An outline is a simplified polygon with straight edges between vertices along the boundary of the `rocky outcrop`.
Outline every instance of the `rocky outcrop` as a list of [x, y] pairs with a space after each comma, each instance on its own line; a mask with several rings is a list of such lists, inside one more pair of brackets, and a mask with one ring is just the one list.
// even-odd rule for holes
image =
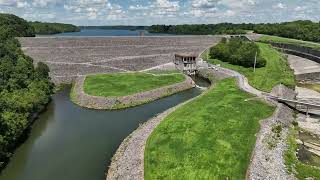
[[148, 91], [121, 97], [107, 97], [95, 96], [89, 95], [84, 92], [83, 86], [86, 76], [81, 76], [76, 79], [73, 90], [73, 96], [72, 100], [77, 104], [84, 107], [95, 109], [110, 109], [108, 110], [126, 108], [139, 105], [156, 100], [157, 99], [177, 93], [195, 87], [193, 80], [189, 77], [185, 75], [185, 81], [171, 85], [155, 89]]
[[281, 84], [282, 85], [278, 85], [273, 88], [271, 92], [271, 95], [287, 99], [292, 100], [294, 100], [296, 96], [296, 92], [293, 90]]

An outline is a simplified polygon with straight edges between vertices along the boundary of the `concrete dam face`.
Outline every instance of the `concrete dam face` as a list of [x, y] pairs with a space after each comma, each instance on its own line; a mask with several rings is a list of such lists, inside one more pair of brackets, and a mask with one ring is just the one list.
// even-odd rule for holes
[[96, 73], [106, 73], [132, 71], [138, 71], [150, 68], [156, 66], [172, 62], [176, 53], [195, 53], [199, 54], [209, 47], [219, 42], [222, 36], [168, 36], [164, 37], [82, 37], [78, 38], [70, 37], [52, 38], [48, 37], [34, 38], [19, 38], [24, 53], [32, 57], [36, 63], [40, 61], [46, 63], [50, 69], [50, 75], [55, 84], [72, 82], [77, 76]]

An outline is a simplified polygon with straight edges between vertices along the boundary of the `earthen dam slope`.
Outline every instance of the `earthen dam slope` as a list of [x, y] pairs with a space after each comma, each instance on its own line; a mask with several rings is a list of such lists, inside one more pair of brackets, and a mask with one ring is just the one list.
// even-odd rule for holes
[[175, 53], [200, 53], [207, 48], [219, 42], [222, 36], [167, 36], [163, 37], [76, 37], [59, 37], [19, 38], [23, 50], [25, 54], [31, 56], [34, 60], [34, 64], [40, 61], [47, 64], [51, 70], [50, 75], [54, 83], [58, 84], [63, 83], [69, 83], [74, 80], [77, 76], [95, 73], [106, 73], [132, 71], [139, 71], [163, 64], [172, 62]]

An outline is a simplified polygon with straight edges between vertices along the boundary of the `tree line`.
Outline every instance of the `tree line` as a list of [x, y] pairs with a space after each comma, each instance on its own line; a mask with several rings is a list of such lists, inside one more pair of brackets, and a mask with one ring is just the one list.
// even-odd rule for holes
[[60, 33], [69, 32], [79, 32], [80, 30], [80, 28], [76, 26], [71, 24], [55, 23], [40, 22], [36, 21], [37, 22], [29, 22], [31, 25], [35, 30], [35, 34], [44, 35], [56, 34]]
[[0, 171], [8, 161], [22, 136], [32, 121], [32, 116], [37, 112], [41, 111], [49, 101], [54, 87], [49, 78], [49, 70], [48, 66], [40, 62], [34, 67], [32, 58], [28, 57], [22, 52], [21, 47], [18, 41], [15, 37], [24, 36], [34, 36], [35, 32], [32, 26], [26, 21], [14, 15], [0, 14], [0, 97]]
[[303, 21], [299, 21], [289, 22], [273, 24], [259, 24], [255, 26], [254, 31], [254, 32], [258, 33], [263, 34], [278, 36], [287, 38], [291, 38], [301, 40], [307, 41], [320, 42], [320, 22], [318, 22], [318, 23], [306, 20], [307, 21]]
[[210, 24], [204, 24], [182, 25], [153, 25], [147, 28], [148, 31], [152, 33], [158, 33], [179, 34], [202, 35], [232, 34], [244, 34], [248, 31], [252, 31], [256, 33], [262, 34], [273, 35], [283, 37], [316, 42], [320, 42], [320, 22], [314, 22], [306, 20], [304, 21], [300, 20], [298, 21], [279, 23], [255, 24], [250, 23], [248, 24], [234, 24], [230, 23]]
[[182, 34], [189, 35], [187, 34], [194, 35], [203, 35], [230, 34], [245, 34], [247, 30], [251, 29], [255, 25], [251, 24], [239, 24], [225, 23], [222, 23], [218, 24], [203, 24], [183, 25], [153, 25], [149, 27], [145, 28], [151, 33], [157, 33], [178, 34]]

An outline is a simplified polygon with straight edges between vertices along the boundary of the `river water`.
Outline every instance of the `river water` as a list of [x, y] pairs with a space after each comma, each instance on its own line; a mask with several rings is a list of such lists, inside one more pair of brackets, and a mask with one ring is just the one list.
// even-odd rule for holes
[[69, 96], [70, 88], [67, 88], [53, 95], [52, 101], [49, 105], [47, 111], [40, 115], [39, 119], [34, 124], [28, 139], [16, 151], [8, 166], [4, 170], [0, 176], [0, 180], [101, 180], [105, 179], [105, 172], [115, 151], [124, 139], [142, 123], [165, 110], [200, 94], [201, 91], [195, 88], [155, 101], [151, 103], [123, 110], [115, 111], [110, 111], [92, 110], [80, 107], [71, 102]]

